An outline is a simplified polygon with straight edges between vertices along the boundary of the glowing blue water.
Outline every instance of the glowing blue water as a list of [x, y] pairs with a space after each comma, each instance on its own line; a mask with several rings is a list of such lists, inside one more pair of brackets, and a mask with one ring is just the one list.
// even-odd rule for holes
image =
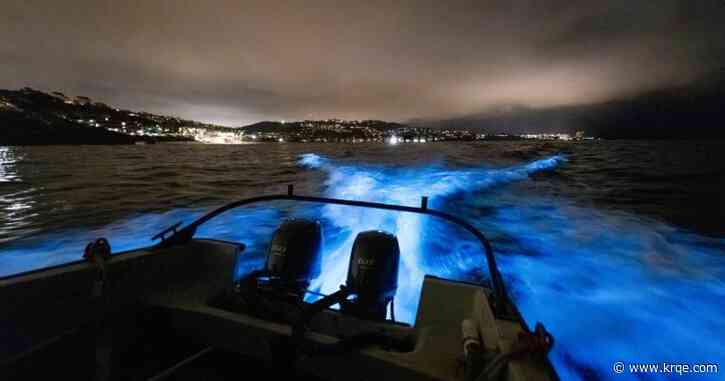
[[[550, 356], [562, 380], [605, 379], [626, 379], [611, 372], [613, 361], [722, 363], [725, 352], [725, 307], [721, 303], [725, 294], [725, 243], [630, 214], [609, 212], [573, 205], [562, 199], [537, 197], [516, 192], [516, 186], [530, 181], [530, 176], [566, 165], [566, 157], [554, 156], [506, 168], [476, 168], [453, 170], [444, 165], [405, 167], [345, 164], [312, 153], [302, 156], [298, 162], [312, 173], [322, 172], [326, 175], [325, 192], [332, 197], [418, 205], [421, 196], [431, 196], [431, 207], [455, 212], [473, 223], [492, 240], [507, 287], [530, 325], [541, 320], [558, 340]], [[281, 217], [305, 215], [320, 218], [326, 235], [322, 274], [312, 285], [322, 292], [331, 292], [343, 283], [352, 242], [358, 232], [370, 229], [384, 229], [397, 234], [402, 252], [396, 310], [399, 319], [413, 322], [423, 274], [478, 281], [486, 277], [483, 256], [477, 242], [466, 233], [429, 217], [339, 206], [297, 209], [283, 203], [226, 214], [204, 225], [197, 235], [246, 242], [249, 254], [240, 268], [244, 271], [260, 266], [265, 244]], [[0, 255], [0, 275], [76, 259], [86, 241], [99, 236], [109, 236], [115, 251], [149, 245], [149, 233], [173, 222], [193, 220], [201, 211], [180, 209], [165, 213], [144, 215], [100, 229], [40, 237], [35, 243], [11, 246]], [[717, 379], [717, 375], [704, 376], [690, 375], [698, 379]]]
[[[429, 217], [412, 214], [329, 205], [322, 208], [322, 217], [346, 236], [338, 245], [327, 247], [321, 266], [326, 272], [312, 283], [312, 288], [324, 293], [331, 293], [344, 283], [347, 270], [349, 256], [355, 237], [362, 231], [380, 229], [397, 235], [401, 251], [400, 275], [398, 280], [399, 288], [396, 299], [397, 316], [403, 321], [414, 322], [423, 277], [427, 274], [449, 277], [461, 278], [462, 273], [450, 271], [451, 267], [441, 267], [442, 263], [435, 259], [444, 258], [448, 255], [459, 256], [456, 262], [468, 269], [482, 267], [483, 259], [479, 256], [462, 256], [450, 247], [437, 251], [427, 250], [423, 247], [447, 236], [430, 234], [441, 228]], [[414, 206], [419, 205], [421, 196], [430, 196], [433, 209], [447, 196], [473, 191], [480, 191], [492, 186], [525, 179], [532, 173], [553, 168], [566, 160], [560, 155], [513, 168], [495, 169], [474, 169], [462, 171], [453, 171], [440, 167], [408, 168], [391, 168], [379, 166], [347, 166], [335, 165], [326, 159], [314, 154], [306, 154], [301, 157], [300, 164], [328, 172], [329, 177], [326, 183], [329, 196], [336, 198], [372, 201]], [[453, 232], [459, 236], [463, 232]], [[449, 238], [442, 242], [452, 242]]]
[[[330, 196], [416, 205], [422, 195], [431, 195], [435, 207], [447, 209], [448, 201], [481, 207], [487, 194], [497, 201], [492, 215], [474, 221], [482, 231], [491, 233], [509, 289], [530, 325], [541, 320], [554, 334], [558, 342], [551, 356], [562, 379], [609, 378], [615, 376], [610, 367], [615, 361], [689, 363], [718, 363], [724, 352], [725, 323], [721, 317], [725, 309], [720, 303], [725, 295], [725, 245], [722, 241], [682, 232], [657, 222], [623, 214], [616, 214], [574, 207], [562, 201], [532, 198], [507, 200], [506, 196], [487, 193], [487, 189], [526, 179], [535, 172], [552, 169], [566, 161], [562, 156], [556, 156], [512, 168], [453, 171], [438, 167], [397, 169], [367, 166], [340, 166], [311, 153], [302, 157], [301, 164], [329, 172], [328, 188]], [[471, 237], [437, 221], [422, 216], [326, 206], [322, 215], [350, 234], [345, 243], [329, 250], [323, 268], [335, 270], [317, 280], [316, 285], [324, 292], [332, 292], [343, 280], [352, 241], [357, 232], [378, 227], [397, 233], [402, 254], [397, 308], [404, 321], [413, 320], [423, 274], [430, 274], [457, 279], [481, 280], [483, 255]]]

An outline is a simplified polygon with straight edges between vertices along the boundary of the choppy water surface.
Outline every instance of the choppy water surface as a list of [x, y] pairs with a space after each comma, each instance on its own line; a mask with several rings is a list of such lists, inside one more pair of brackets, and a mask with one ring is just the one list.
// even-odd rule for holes
[[[118, 147], [0, 147], [0, 276], [77, 259], [87, 241], [100, 236], [108, 237], [115, 251], [150, 245], [152, 234], [179, 220], [187, 222], [215, 205], [246, 196], [284, 192], [286, 184], [294, 183], [298, 193], [417, 205], [421, 196], [430, 196], [432, 207], [462, 215], [491, 239], [509, 290], [530, 325], [541, 320], [558, 340], [550, 357], [563, 380], [619, 378], [611, 370], [614, 361], [725, 364], [725, 237], [725, 144], [706, 142], [613, 142], [553, 143], [497, 142], [411, 145], [306, 145], [280, 144], [235, 146], [169, 145]], [[475, 281], [486, 278], [483, 255], [472, 236], [429, 217], [335, 206], [299, 206], [283, 202], [252, 207], [226, 214], [202, 227], [197, 235], [241, 241], [249, 245], [243, 269], [259, 267], [266, 244], [281, 217], [309, 216], [321, 219], [325, 233], [324, 273], [312, 286], [326, 293], [343, 283], [352, 240], [359, 231], [375, 228], [394, 232], [399, 238], [402, 254], [396, 309], [402, 320], [413, 321], [423, 274]]]

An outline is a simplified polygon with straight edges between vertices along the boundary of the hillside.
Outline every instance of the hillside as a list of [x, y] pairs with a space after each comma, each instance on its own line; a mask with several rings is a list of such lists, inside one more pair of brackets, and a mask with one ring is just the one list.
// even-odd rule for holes
[[173, 117], [157, 115], [114, 108], [102, 103], [94, 102], [86, 97], [70, 97], [58, 92], [50, 94], [29, 88], [18, 90], [0, 90], [0, 145], [38, 145], [61, 144], [132, 144], [136, 142], [189, 141], [194, 139], [181, 135], [181, 128], [188, 127], [214, 129], [219, 127]]
[[[291, 142], [301, 142], [324, 141], [328, 142], [349, 141], [356, 139], [371, 140], [381, 140], [392, 131], [403, 132], [408, 126], [397, 123], [374, 120], [348, 120], [331, 119], [327, 120], [311, 120], [288, 122], [264, 121], [241, 127], [242, 131], [248, 136], [253, 136], [258, 141], [270, 140], [275, 141], [280, 139]], [[416, 129], [415, 133], [422, 133]]]
[[393, 122], [389, 122], [377, 120], [341, 120], [333, 119], [329, 120], [310, 120], [289, 122], [267, 121], [258, 122], [241, 128], [248, 133], [264, 133], [268, 132], [291, 133], [306, 128], [350, 129], [361, 128], [368, 128], [383, 131], [395, 130], [406, 127], [405, 125]]

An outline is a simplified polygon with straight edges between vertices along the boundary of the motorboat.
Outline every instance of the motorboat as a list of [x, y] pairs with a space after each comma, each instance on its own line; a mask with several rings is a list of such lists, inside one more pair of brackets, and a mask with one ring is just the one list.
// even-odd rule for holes
[[[286, 193], [248, 198], [219, 207], [186, 226], [175, 224], [153, 237], [160, 242], [147, 248], [115, 253], [105, 238], [90, 243], [75, 262], [0, 278], [0, 379], [143, 380], [216, 380], [248, 377], [286, 377], [313, 380], [557, 380], [557, 375], [547, 357], [554, 340], [541, 323], [530, 329], [507, 293], [490, 242], [475, 227], [457, 216], [429, 208], [425, 196], [418, 207], [298, 195], [290, 185]], [[252, 204], [284, 200], [302, 203], [330, 204], [428, 215], [462, 227], [479, 240], [490, 278], [484, 285], [425, 275], [415, 320], [409, 324], [394, 320], [400, 249], [396, 236], [376, 229], [358, 234], [352, 247], [346, 280], [336, 292], [325, 295], [310, 289], [310, 282], [321, 273], [321, 244], [324, 234], [318, 221], [306, 219], [283, 220], [269, 241], [264, 267], [239, 275], [238, 265], [245, 254], [245, 243], [194, 237], [198, 227], [226, 211]]]

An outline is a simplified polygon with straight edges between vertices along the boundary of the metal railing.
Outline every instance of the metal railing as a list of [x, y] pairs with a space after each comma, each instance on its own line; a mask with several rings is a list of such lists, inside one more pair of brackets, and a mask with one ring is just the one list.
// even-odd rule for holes
[[[215, 217], [227, 211], [243, 206], [256, 203], [282, 200], [340, 205], [407, 212], [434, 216], [453, 223], [465, 229], [474, 235], [483, 246], [495, 301], [494, 310], [499, 313], [508, 314], [512, 306], [509, 302], [501, 275], [498, 269], [491, 245], [487, 238], [471, 224], [460, 218], [451, 214], [428, 208], [428, 197], [421, 197], [421, 207], [415, 207], [381, 203], [320, 197], [295, 195], [293, 185], [289, 185], [287, 193], [254, 197], [240, 200], [222, 206], [206, 214], [178, 231], [178, 223], [155, 235], [152, 239], [162, 239], [157, 247], [165, 247], [173, 245], [186, 243], [192, 239], [198, 227]], [[165, 234], [172, 232], [167, 238]]]

